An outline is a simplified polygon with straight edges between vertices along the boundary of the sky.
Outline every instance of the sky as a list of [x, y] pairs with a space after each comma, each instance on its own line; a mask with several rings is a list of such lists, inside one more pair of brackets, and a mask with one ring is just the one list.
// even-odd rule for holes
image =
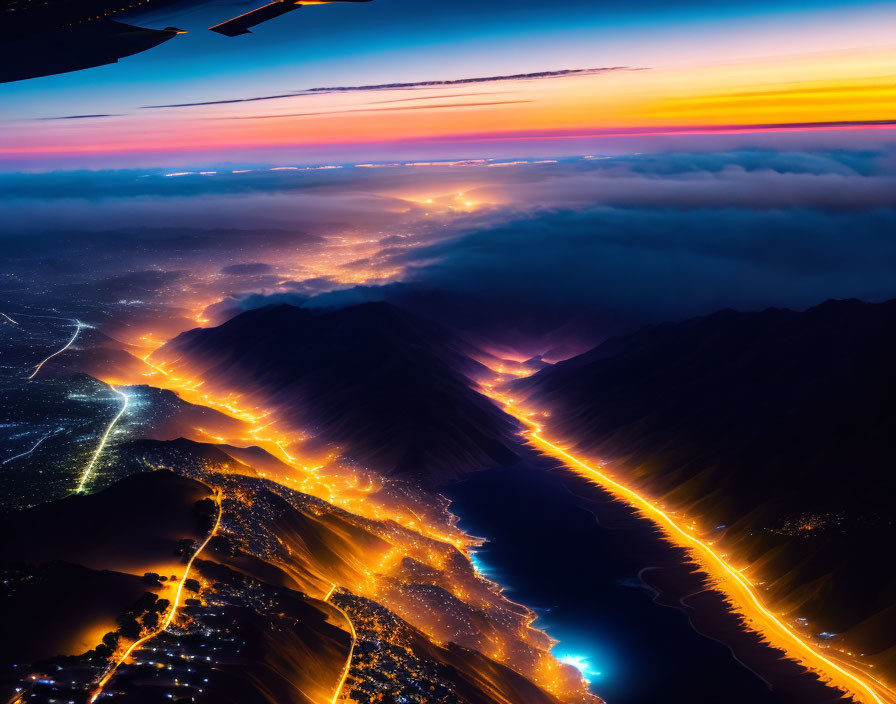
[[466, 0], [442, 4], [403, 0], [307, 6], [256, 28], [250, 35], [227, 39], [204, 28], [252, 7], [253, 3], [191, 2], [126, 18], [144, 27], [176, 26], [189, 31], [160, 46], [112, 65], [62, 75], [0, 85], [0, 168], [11, 170], [214, 164], [223, 162], [284, 164], [335, 161], [578, 154], [632, 147], [632, 136], [676, 133], [825, 129], [867, 125], [889, 130], [896, 115], [896, 3], [824, 1], [806, 2], [625, 2]]
[[394, 0], [307, 6], [232, 39], [204, 29], [252, 7], [251, 3], [195, 0], [127, 19], [147, 27], [177, 26], [189, 32], [115, 65], [0, 86], [0, 236], [6, 261], [0, 284], [6, 298], [67, 311], [134, 345], [166, 338], [188, 328], [220, 322], [239, 310], [283, 301], [322, 308], [382, 299], [488, 337], [491, 342], [535, 353], [556, 345], [575, 351], [641, 325], [705, 314], [721, 308], [808, 307], [833, 297], [881, 301], [896, 296], [896, 3], [864, 2], [600, 2], [580, 0], [428, 3]]

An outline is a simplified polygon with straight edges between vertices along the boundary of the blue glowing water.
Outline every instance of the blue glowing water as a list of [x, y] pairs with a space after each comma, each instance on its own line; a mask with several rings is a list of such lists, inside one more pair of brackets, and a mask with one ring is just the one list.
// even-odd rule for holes
[[560, 659], [578, 668], [594, 691], [610, 704], [699, 703], [730, 704], [780, 704], [789, 700], [772, 693], [766, 683], [736, 660], [728, 647], [693, 630], [684, 611], [655, 603], [656, 593], [639, 578], [642, 569], [656, 565], [682, 564], [682, 554], [661, 541], [651, 523], [631, 517], [630, 512], [596, 488], [573, 476], [539, 461], [477, 473], [446, 491], [464, 530], [488, 540], [474, 555], [476, 569], [502, 585], [510, 598], [534, 608], [539, 617], [536, 624], [559, 641], [553, 651]]

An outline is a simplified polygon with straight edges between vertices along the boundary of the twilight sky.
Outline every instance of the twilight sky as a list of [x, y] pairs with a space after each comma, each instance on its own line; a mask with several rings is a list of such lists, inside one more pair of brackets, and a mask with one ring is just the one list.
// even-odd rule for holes
[[[194, 2], [129, 18], [132, 22], [153, 27], [176, 26], [190, 31], [161, 46], [113, 65], [64, 75], [0, 85], [0, 167], [7, 170], [114, 166], [285, 163], [390, 159], [600, 153], [620, 139], [631, 149], [631, 135], [831, 128], [871, 123], [885, 130], [896, 116], [896, 3], [817, 0], [810, 2], [735, 2], [731, 1], [641, 2], [466, 0], [422, 5], [418, 0], [376, 0], [370, 3], [309, 6], [258, 27], [251, 35], [227, 39], [204, 29], [258, 3]], [[440, 86], [384, 85], [447, 81]], [[550, 74], [540, 78], [507, 78], [535, 72]]]
[[534, 353], [553, 343], [573, 348], [640, 325], [707, 313], [721, 308], [808, 307], [833, 296], [883, 300], [896, 294], [896, 3], [819, 0], [812, 2], [695, 0], [680, 3], [578, 0], [460, 0], [443, 4], [392, 0], [304, 7], [234, 39], [204, 29], [250, 8], [254, 3], [194, 0], [128, 20], [150, 27], [177, 26], [189, 32], [115, 65], [0, 86], [0, 239], [7, 262], [4, 297], [75, 314], [132, 344], [143, 345], [246, 308], [280, 300], [331, 307], [362, 300], [388, 300]]

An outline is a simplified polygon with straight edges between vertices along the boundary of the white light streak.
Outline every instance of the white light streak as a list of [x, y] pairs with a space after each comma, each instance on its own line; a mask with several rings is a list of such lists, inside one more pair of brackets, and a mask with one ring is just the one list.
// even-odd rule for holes
[[44, 364], [54, 357], [60, 354], [70, 347], [78, 336], [82, 327], [86, 327], [79, 321], [74, 321], [76, 326], [75, 331], [70, 340], [61, 348], [40, 362], [29, 377], [27, 377], [29, 381], [34, 378], [40, 370]]
[[62, 427], [50, 432], [39, 439], [31, 449], [0, 462], [0, 466], [4, 465], [15, 460], [32, 454], [40, 445], [45, 440], [50, 437], [57, 434], [62, 431]]
[[107, 427], [101, 438], [99, 443], [89, 462], [82, 473], [76, 492], [77, 493], [82, 493], [86, 483], [90, 476], [98, 459], [102, 453], [115, 426], [127, 409], [129, 398], [130, 397], [113, 386], [109, 387], [123, 399], [122, 407]]

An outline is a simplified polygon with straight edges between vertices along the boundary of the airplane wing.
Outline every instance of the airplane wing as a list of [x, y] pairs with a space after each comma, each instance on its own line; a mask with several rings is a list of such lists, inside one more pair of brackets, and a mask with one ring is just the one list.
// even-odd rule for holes
[[53, 29], [46, 32], [31, 33], [16, 39], [0, 41], [0, 83], [22, 80], [68, 72], [114, 63], [120, 59], [150, 49], [183, 32], [173, 27], [162, 30], [147, 29], [103, 18], [68, 27]]
[[250, 28], [296, 9], [304, 5], [317, 5], [328, 4], [332, 2], [366, 2], [370, 0], [275, 0], [258, 8], [216, 25], [208, 29], [230, 37], [236, 36], [250, 32]]
[[249, 28], [292, 11], [301, 7], [300, 0], [274, 0], [274, 1], [248, 12], [209, 28], [210, 30], [231, 37], [251, 32]]

